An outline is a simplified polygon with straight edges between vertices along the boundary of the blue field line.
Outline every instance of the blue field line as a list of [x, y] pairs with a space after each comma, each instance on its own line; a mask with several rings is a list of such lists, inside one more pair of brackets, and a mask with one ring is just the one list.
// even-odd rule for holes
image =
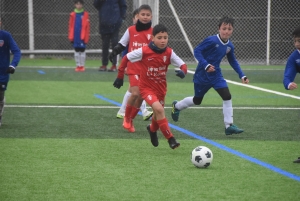
[[46, 74], [45, 71], [40, 70], [36, 71], [40, 74]]
[[[198, 135], [192, 132], [177, 126], [173, 124], [169, 123], [169, 126], [173, 129], [174, 129], [194, 138], [205, 142], [225, 151], [249, 161], [253, 163], [257, 164], [273, 171], [287, 177], [300, 182], [300, 176], [291, 173], [274, 166], [247, 155], [221, 144]], [[121, 104], [115, 101], [109, 99], [95, 93], [95, 97], [108, 102], [115, 105], [120, 106], [121, 106]], [[141, 115], [140, 111], [139, 114]]]

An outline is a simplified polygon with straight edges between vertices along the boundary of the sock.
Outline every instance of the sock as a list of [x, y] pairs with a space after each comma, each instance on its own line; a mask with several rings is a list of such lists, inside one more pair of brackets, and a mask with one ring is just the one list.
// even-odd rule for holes
[[159, 128], [159, 126], [156, 120], [155, 121], [153, 117], [152, 120], [152, 121], [150, 125], [150, 131], [152, 132], [156, 132]]
[[140, 109], [141, 108], [132, 107], [130, 117], [132, 119], [134, 119], [138, 113]]
[[187, 97], [182, 100], [176, 103], [175, 107], [179, 110], [182, 110], [195, 105], [193, 101], [193, 97]]
[[74, 55], [75, 60], [77, 68], [78, 67], [80, 66], [80, 57], [79, 59], [80, 55], [79, 57], [79, 52], [75, 52]]
[[168, 124], [168, 122], [166, 118], [165, 118], [161, 120], [157, 120], [157, 124], [158, 124], [161, 131], [166, 139], [168, 139], [174, 136], [173, 135], [171, 132], [170, 128]]
[[81, 52], [79, 58], [80, 56], [80, 66], [84, 67], [85, 65], [86, 56], [86, 52]]
[[127, 103], [128, 100], [131, 95], [132, 94], [128, 91], [127, 91], [124, 96], [123, 99], [122, 104], [119, 110], [119, 113], [125, 113], [125, 111]]
[[131, 114], [133, 106], [132, 108], [132, 106], [127, 104], [126, 106], [125, 113], [125, 118], [126, 118], [130, 119]]
[[146, 104], [145, 100], [143, 100], [142, 105], [141, 104], [140, 108], [141, 113], [142, 111], [143, 117], [144, 115], [147, 111]]
[[233, 124], [233, 114], [232, 101], [230, 100], [225, 100], [227, 101], [223, 101], [223, 107], [224, 123], [226, 128], [227, 128], [231, 125], [229, 124]]

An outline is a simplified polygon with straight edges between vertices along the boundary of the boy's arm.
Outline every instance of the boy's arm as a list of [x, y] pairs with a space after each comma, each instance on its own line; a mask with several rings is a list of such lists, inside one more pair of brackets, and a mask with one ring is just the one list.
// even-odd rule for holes
[[138, 49], [133, 51], [129, 53], [123, 57], [119, 67], [118, 70], [118, 74], [117, 78], [121, 79], [125, 78], [124, 77], [125, 68], [127, 67], [128, 60], [129, 61], [133, 63], [139, 61], [143, 60], [142, 59], [143, 53], [142, 48], [140, 48]]
[[173, 50], [171, 56], [170, 60], [172, 65], [181, 69], [179, 70], [174, 71], [176, 72], [176, 76], [181, 77], [179, 78], [184, 78], [187, 73], [187, 66], [181, 58], [177, 56], [175, 52]]
[[290, 56], [287, 61], [284, 73], [284, 77], [283, 82], [285, 89], [289, 90], [289, 86], [294, 80], [296, 76], [297, 72], [295, 65], [296, 65], [295, 63], [295, 59], [291, 56]]
[[234, 48], [235, 47], [231, 46], [231, 50], [230, 50], [228, 54], [227, 52], [227, 57], [228, 61], [233, 69], [234, 69], [239, 76], [240, 80], [241, 79], [247, 78], [246, 77], [242, 70], [241, 69], [241, 68], [235, 57], [234, 52]]
[[13, 67], [15, 69], [17, 66], [21, 58], [21, 52], [17, 44], [11, 35], [9, 33], [9, 37], [10, 49], [13, 55], [13, 57], [12, 61], [10, 65], [10, 67]]
[[122, 37], [117, 45], [113, 48], [112, 52], [109, 56], [109, 60], [112, 62], [114, 57], [121, 53], [122, 51], [126, 49], [126, 47], [129, 43], [130, 35], [129, 36], [129, 31], [128, 28]]
[[206, 49], [208, 49], [211, 45], [212, 43], [210, 39], [208, 38], [204, 39], [194, 50], [194, 56], [198, 61], [198, 65], [199, 65], [206, 70], [207, 70], [207, 69], [210, 65], [204, 58], [202, 52], [206, 51]]

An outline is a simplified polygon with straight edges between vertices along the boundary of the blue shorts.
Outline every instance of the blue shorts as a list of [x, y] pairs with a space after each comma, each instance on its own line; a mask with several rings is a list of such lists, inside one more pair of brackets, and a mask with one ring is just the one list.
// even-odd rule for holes
[[194, 96], [197, 97], [204, 97], [204, 96], [212, 86], [215, 90], [222, 88], [228, 88], [228, 86], [226, 81], [223, 77], [221, 78], [216, 80], [212, 82], [204, 83], [194, 83]]

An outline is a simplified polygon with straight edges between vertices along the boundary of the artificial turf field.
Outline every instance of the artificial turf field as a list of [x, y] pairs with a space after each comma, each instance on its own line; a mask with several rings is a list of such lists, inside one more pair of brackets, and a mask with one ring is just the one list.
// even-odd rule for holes
[[[75, 73], [72, 60], [35, 60], [23, 59], [16, 72], [11, 77], [6, 94], [6, 106], [0, 131], [0, 201], [41, 200], [161, 200], [237, 200], [300, 200], [300, 165], [291, 162], [300, 156], [300, 90], [288, 91], [283, 88], [282, 81], [284, 66], [241, 66], [250, 80], [250, 86], [260, 87], [256, 89], [229, 83], [234, 109], [234, 123], [246, 131], [239, 135], [225, 136], [224, 130], [221, 99], [213, 89], [209, 91], [200, 107], [191, 108], [181, 112], [179, 122], [173, 122], [170, 114], [172, 101], [193, 95], [192, 74], [187, 75], [185, 79], [176, 78], [173, 68], [169, 67], [168, 80], [168, 92], [166, 98], [166, 115], [175, 136], [182, 146], [172, 151], [160, 132], [158, 133], [160, 145], [156, 148], [151, 145], [146, 127], [150, 122], [143, 121], [140, 115], [135, 120], [136, 133], [129, 133], [122, 128], [122, 120], [116, 119], [116, 113], [128, 86], [128, 82], [119, 90], [112, 86], [116, 73], [98, 72], [99, 61], [88, 61], [86, 72]], [[200, 145], [208, 146], [215, 155], [212, 164], [206, 169], [195, 168], [190, 161], [190, 154], [193, 148]], [[236, 73], [225, 65], [223, 72], [225, 79], [236, 82], [240, 82]], [[295, 80], [299, 85], [300, 79], [299, 75]], [[190, 64], [191, 71], [196, 66]], [[273, 91], [286, 94], [275, 94]]]

